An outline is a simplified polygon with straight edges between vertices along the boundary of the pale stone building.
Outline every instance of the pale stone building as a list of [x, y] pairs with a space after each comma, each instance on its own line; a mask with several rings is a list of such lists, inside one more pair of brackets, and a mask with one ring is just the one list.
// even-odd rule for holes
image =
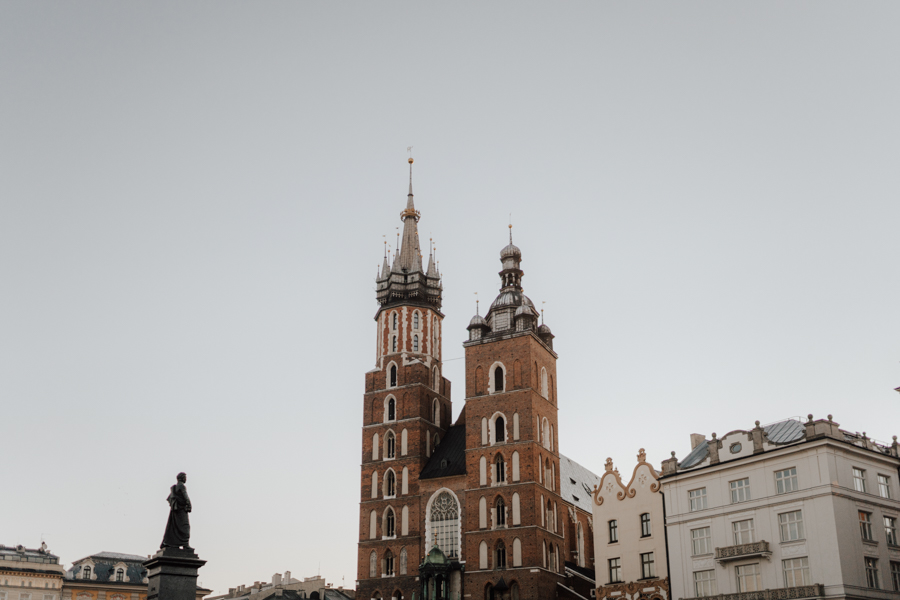
[[230, 589], [227, 594], [209, 597], [205, 600], [265, 600], [270, 598], [280, 600], [351, 600], [355, 598], [355, 591], [351, 589], [345, 589], [341, 586], [336, 587], [329, 583], [321, 576], [308, 577], [301, 580], [293, 578], [290, 571], [286, 571], [283, 575], [279, 572], [273, 575], [270, 582], [263, 582], [257, 581], [250, 585], [239, 585]]
[[595, 595], [598, 600], [668, 600], [669, 587], [666, 554], [665, 518], [658, 473], [646, 460], [645, 450], [641, 449], [637, 457], [638, 461], [627, 484], [621, 479], [618, 469], [614, 469], [611, 457], [606, 460], [605, 471], [593, 494], [593, 529], [596, 578], [597, 585]]
[[844, 431], [831, 418], [814, 420], [810, 414], [807, 420], [787, 420], [763, 427], [732, 431], [721, 437], [692, 435], [692, 451], [682, 460], [666, 459], [660, 481], [665, 503], [672, 598], [725, 597], [734, 600], [754, 600], [788, 598], [900, 598], [900, 548], [897, 529], [900, 522], [900, 485], [897, 480], [900, 455], [896, 435], [892, 444], [878, 444], [863, 434]]
[[[72, 566], [66, 573], [62, 593], [62, 600], [146, 600], [148, 592], [148, 572], [142, 563], [149, 558], [144, 556], [104, 551], [75, 561]], [[200, 600], [211, 591], [198, 586], [195, 599]]]
[[59, 557], [50, 553], [43, 542], [39, 549], [29, 549], [23, 546], [8, 546], [0, 545], [0, 600], [60, 600], [64, 572], [64, 568], [59, 563]]

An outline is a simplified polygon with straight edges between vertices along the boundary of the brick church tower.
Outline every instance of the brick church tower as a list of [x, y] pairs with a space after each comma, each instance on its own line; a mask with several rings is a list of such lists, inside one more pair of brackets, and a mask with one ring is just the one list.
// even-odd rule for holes
[[401, 247], [389, 267], [387, 257], [376, 280], [377, 314], [375, 368], [367, 373], [364, 400], [357, 594], [358, 599], [433, 600], [527, 600], [587, 597], [594, 585], [591, 492], [600, 478], [559, 452], [554, 337], [522, 289], [521, 251], [511, 241], [501, 252], [500, 291], [484, 317], [477, 314], [469, 323], [465, 351], [465, 406], [451, 425], [450, 382], [442, 377], [441, 279], [431, 255], [424, 271], [416, 228], [420, 215], [414, 207], [411, 178], [406, 209], [400, 214], [404, 224]]

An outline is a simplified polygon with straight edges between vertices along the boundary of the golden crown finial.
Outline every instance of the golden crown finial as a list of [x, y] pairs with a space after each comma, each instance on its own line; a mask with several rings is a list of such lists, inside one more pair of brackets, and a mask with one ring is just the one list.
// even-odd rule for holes
[[412, 157], [411, 156], [408, 160], [409, 165], [410, 164], [413, 164], [414, 161]]

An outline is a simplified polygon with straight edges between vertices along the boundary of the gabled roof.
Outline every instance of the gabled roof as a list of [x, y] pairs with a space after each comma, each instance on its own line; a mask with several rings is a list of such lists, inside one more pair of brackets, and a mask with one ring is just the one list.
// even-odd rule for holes
[[600, 484], [601, 478], [583, 466], [560, 453], [560, 478], [561, 484], [560, 495], [567, 501], [587, 512], [592, 512], [592, 494], [594, 487]]
[[465, 447], [465, 425], [458, 420], [456, 425], [450, 427], [420, 474], [419, 480], [460, 475], [466, 474]]

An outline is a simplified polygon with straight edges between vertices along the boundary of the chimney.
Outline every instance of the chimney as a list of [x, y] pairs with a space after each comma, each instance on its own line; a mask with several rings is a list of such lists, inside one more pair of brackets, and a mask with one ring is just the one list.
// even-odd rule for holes
[[700, 434], [694, 433], [690, 434], [691, 444], [691, 448], [692, 450], [705, 441], [705, 434]]
[[284, 576], [284, 580], [285, 585], [287, 585], [291, 583], [291, 572], [289, 571], [285, 571]]
[[275, 586], [281, 585], [282, 581], [282, 575], [279, 573], [277, 573], [272, 576], [272, 585]]

